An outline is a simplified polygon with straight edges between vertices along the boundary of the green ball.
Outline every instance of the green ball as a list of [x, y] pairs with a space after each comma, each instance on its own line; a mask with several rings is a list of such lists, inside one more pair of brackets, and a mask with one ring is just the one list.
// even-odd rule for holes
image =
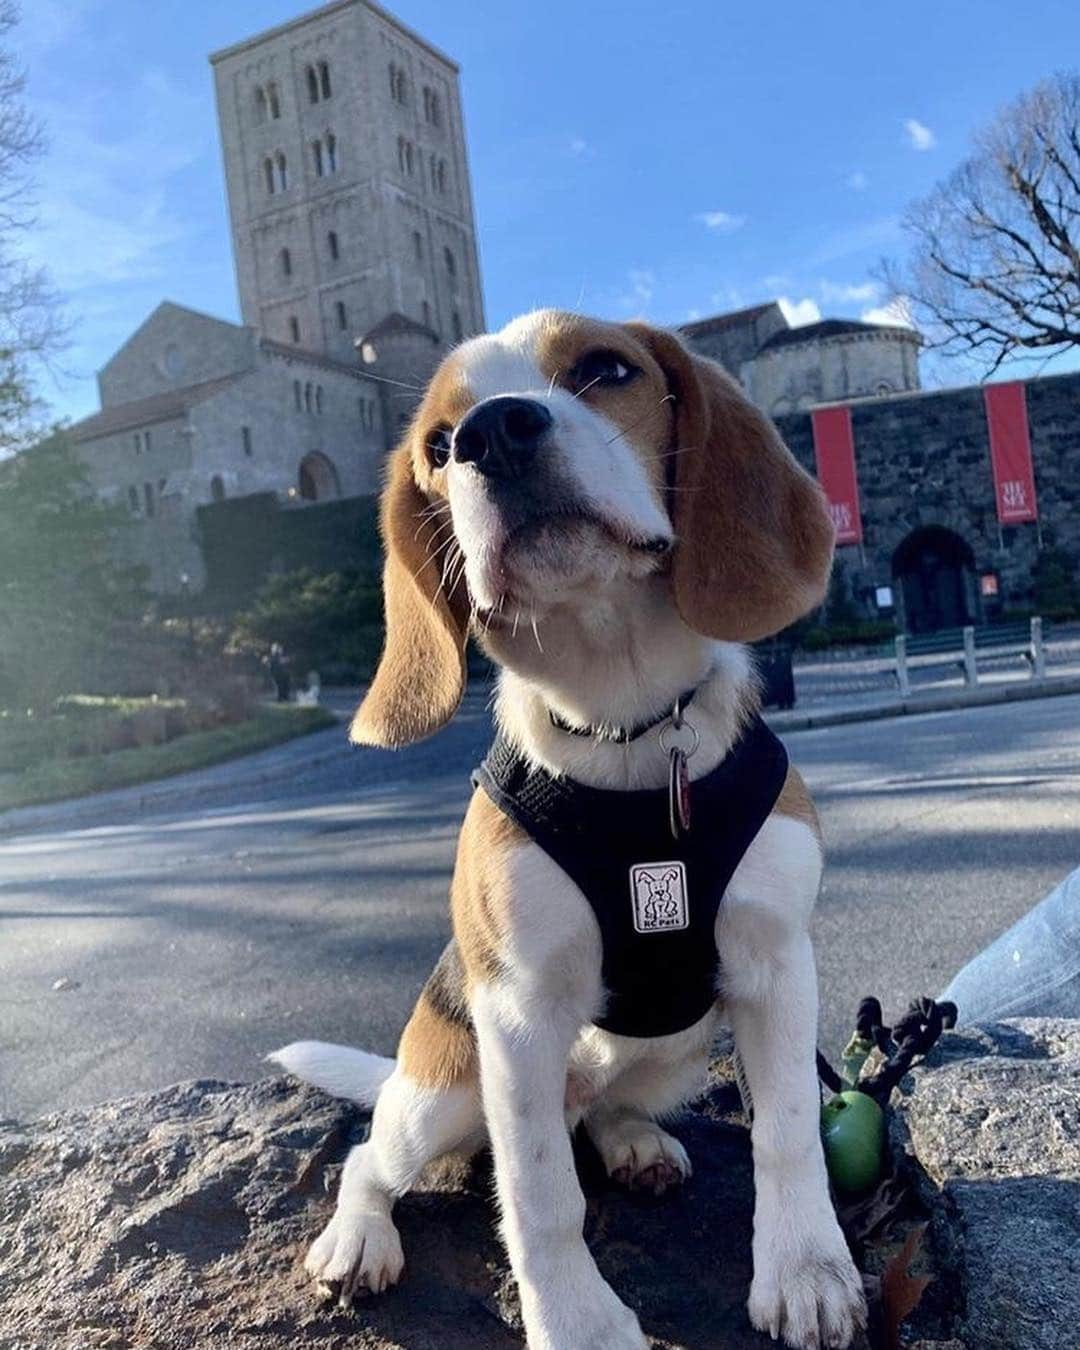
[[864, 1191], [877, 1183], [881, 1175], [885, 1133], [884, 1113], [876, 1101], [864, 1092], [849, 1090], [835, 1096], [823, 1105], [821, 1112], [821, 1133], [828, 1172], [835, 1189], [842, 1194], [851, 1195]]

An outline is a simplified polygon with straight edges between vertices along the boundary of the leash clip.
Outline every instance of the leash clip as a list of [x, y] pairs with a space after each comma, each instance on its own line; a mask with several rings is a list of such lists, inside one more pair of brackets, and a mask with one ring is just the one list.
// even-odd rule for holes
[[[682, 699], [678, 699], [674, 705], [670, 719], [661, 729], [659, 735], [660, 746], [669, 756], [669, 820], [673, 838], [677, 841], [689, 833], [691, 826], [691, 796], [688, 761], [700, 745], [700, 736], [696, 729], [684, 720]], [[689, 745], [672, 744], [671, 732], [678, 732], [689, 731], [691, 738]]]

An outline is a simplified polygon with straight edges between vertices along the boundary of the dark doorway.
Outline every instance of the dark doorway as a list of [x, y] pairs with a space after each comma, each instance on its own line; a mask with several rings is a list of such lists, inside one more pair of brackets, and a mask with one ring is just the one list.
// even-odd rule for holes
[[905, 628], [910, 633], [924, 633], [967, 625], [975, 621], [975, 578], [973, 551], [960, 536], [942, 527], [932, 526], [915, 530], [898, 547], [893, 557], [892, 570], [902, 595]]
[[336, 468], [332, 461], [320, 452], [316, 451], [304, 456], [299, 468], [299, 490], [301, 498], [310, 501], [322, 501], [341, 497], [340, 485]]

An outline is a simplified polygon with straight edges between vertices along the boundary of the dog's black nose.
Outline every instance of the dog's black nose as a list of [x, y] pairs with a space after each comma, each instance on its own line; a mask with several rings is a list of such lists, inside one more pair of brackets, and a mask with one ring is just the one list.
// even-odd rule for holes
[[460, 464], [472, 463], [485, 477], [506, 478], [518, 475], [526, 470], [544, 434], [552, 423], [551, 413], [543, 404], [533, 399], [511, 396], [500, 396], [486, 400], [475, 407], [460, 423], [453, 438], [453, 457]]

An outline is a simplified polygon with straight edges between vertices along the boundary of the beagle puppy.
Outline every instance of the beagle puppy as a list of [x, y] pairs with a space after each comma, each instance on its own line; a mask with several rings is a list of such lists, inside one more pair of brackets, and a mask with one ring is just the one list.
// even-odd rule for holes
[[[435, 733], [452, 717], [463, 695], [470, 634], [499, 666], [495, 716], [500, 738], [530, 774], [585, 791], [667, 801], [675, 718], [689, 797], [730, 757], [757, 713], [758, 695], [746, 643], [775, 633], [822, 601], [830, 568], [834, 533], [822, 493], [724, 371], [654, 327], [541, 310], [455, 348], [436, 371], [403, 442], [390, 458], [382, 505], [387, 639], [378, 670], [350, 728], [355, 743], [398, 748]], [[594, 907], [564, 868], [479, 786], [462, 827], [451, 893], [453, 937], [420, 995], [394, 1060], [316, 1042], [298, 1042], [272, 1056], [297, 1077], [374, 1108], [370, 1137], [347, 1157], [334, 1214], [307, 1254], [307, 1271], [343, 1304], [396, 1283], [404, 1267], [392, 1207], [436, 1156], [492, 1146], [504, 1235], [531, 1350], [640, 1350], [648, 1344], [635, 1314], [603, 1279], [583, 1240], [584, 1203], [571, 1154], [570, 1131], [581, 1121], [615, 1181], [659, 1191], [690, 1175], [691, 1163], [679, 1141], [658, 1124], [699, 1092], [720, 1020], [730, 1023], [753, 1104], [755, 1203], [750, 1322], [791, 1347], [847, 1347], [866, 1317], [862, 1285], [832, 1209], [821, 1145], [815, 1055], [818, 991], [808, 927], [824, 861], [816, 811], [794, 768], [782, 773], [727, 885], [707, 942], [718, 973], [693, 1024], [638, 1037], [605, 1028], [604, 943]], [[657, 943], [670, 940], [675, 862], [640, 891]], [[722, 836], [727, 822], [699, 811], [688, 828]], [[632, 909], [629, 889], [614, 903]]]

